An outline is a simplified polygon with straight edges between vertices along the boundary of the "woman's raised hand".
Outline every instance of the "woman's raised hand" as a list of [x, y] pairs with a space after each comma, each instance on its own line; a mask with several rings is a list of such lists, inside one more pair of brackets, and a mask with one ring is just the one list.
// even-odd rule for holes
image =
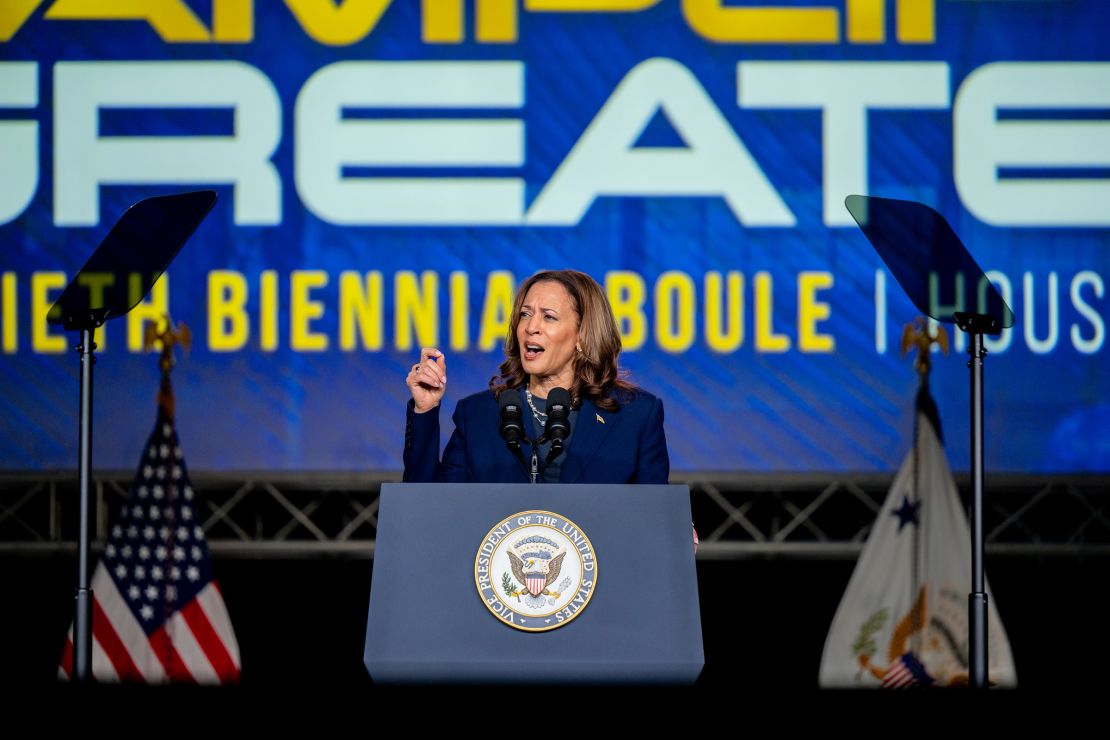
[[446, 371], [444, 354], [436, 348], [426, 347], [421, 349], [420, 361], [413, 365], [406, 379], [406, 383], [409, 388], [414, 400], [414, 410], [418, 413], [426, 412], [438, 406], [445, 392], [446, 380]]

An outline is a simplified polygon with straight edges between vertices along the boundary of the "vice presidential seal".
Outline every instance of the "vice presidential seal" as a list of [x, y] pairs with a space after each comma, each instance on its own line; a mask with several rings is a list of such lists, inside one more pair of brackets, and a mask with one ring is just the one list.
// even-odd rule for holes
[[592, 544], [576, 524], [558, 514], [547, 511], [534, 510], [521, 512], [508, 517], [493, 527], [482, 541], [475, 562], [475, 582], [483, 604], [502, 622], [517, 629], [528, 631], [546, 631], [567, 624], [578, 616], [591, 599], [597, 580], [597, 563]]

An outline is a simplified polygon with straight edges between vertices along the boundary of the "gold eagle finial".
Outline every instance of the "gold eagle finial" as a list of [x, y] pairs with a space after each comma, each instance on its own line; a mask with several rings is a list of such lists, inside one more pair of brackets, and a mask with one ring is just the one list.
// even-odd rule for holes
[[927, 377], [931, 369], [930, 353], [933, 345], [938, 345], [945, 356], [949, 354], [949, 341], [947, 331], [939, 325], [931, 333], [924, 317], [919, 316], [914, 319], [913, 323], [904, 326], [901, 342], [901, 354], [904, 358], [910, 350], [917, 348], [917, 353], [914, 360], [914, 368], [924, 381]]
[[183, 322], [178, 322], [175, 328], [170, 316], [166, 314], [161, 322], [149, 321], [144, 324], [143, 351], [160, 350], [159, 365], [162, 374], [158, 398], [158, 403], [165, 411], [171, 420], [174, 415], [174, 397], [169, 375], [175, 364], [174, 347], [180, 345], [187, 353], [191, 347], [191, 332]]

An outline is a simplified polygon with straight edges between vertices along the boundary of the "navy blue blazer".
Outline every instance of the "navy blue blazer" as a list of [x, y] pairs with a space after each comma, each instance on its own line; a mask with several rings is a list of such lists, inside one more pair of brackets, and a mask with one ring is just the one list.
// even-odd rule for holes
[[[669, 476], [669, 459], [663, 425], [664, 418], [662, 401], [645, 391], [637, 391], [616, 412], [602, 411], [587, 399], [582, 401], [559, 478], [560, 483], [622, 484], [627, 483], [666, 484]], [[412, 400], [408, 403], [404, 455], [404, 482], [529, 482], [529, 477], [499, 435], [499, 406], [492, 391], [484, 391], [460, 400], [453, 415], [455, 430], [444, 450], [442, 463], [438, 456], [440, 440], [439, 407], [421, 414], [415, 413]]]

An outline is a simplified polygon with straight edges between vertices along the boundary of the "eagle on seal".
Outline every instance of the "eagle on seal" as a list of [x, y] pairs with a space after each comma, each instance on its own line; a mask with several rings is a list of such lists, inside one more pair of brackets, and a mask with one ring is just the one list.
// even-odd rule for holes
[[558, 597], [558, 593], [548, 592], [548, 588], [560, 575], [562, 563], [567, 552], [562, 552], [549, 560], [537, 557], [531, 558], [526, 562], [510, 550], [508, 554], [513, 574], [517, 581], [525, 585], [529, 594], [537, 598], [543, 595]]

